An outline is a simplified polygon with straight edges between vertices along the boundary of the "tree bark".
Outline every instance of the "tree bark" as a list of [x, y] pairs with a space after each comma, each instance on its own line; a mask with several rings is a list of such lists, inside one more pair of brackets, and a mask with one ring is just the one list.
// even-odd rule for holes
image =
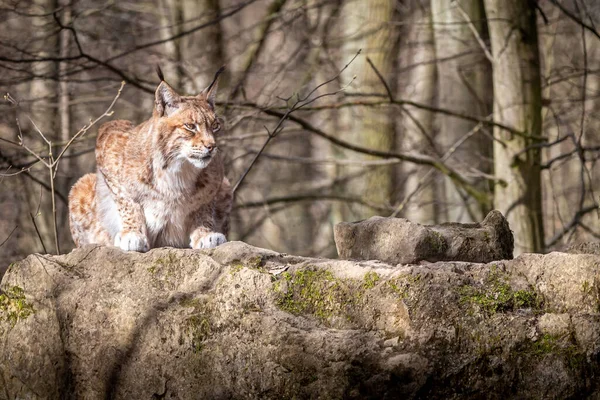
[[[159, 0], [159, 4], [162, 11], [159, 14], [159, 22], [161, 26], [160, 33], [161, 40], [165, 40], [180, 32], [184, 18], [182, 9], [181, 0]], [[179, 92], [182, 77], [181, 68], [182, 61], [180, 47], [181, 39], [175, 40], [170, 40], [164, 43], [164, 53], [168, 61], [160, 68], [164, 68], [165, 80]]]
[[[203, 29], [199, 32], [183, 37], [179, 43], [182, 63], [181, 67], [183, 72], [182, 83], [184, 90], [189, 93], [198, 93], [210, 84], [215, 73], [225, 62], [225, 52], [222, 28], [220, 22]], [[213, 20], [220, 16], [220, 7], [219, 0], [179, 0], [181, 4], [184, 21], [192, 21], [196, 24]], [[220, 78], [220, 87], [227, 87], [228, 72]]]
[[494, 61], [493, 80], [494, 96], [494, 120], [524, 132], [523, 136], [513, 135], [499, 128], [494, 128], [494, 163], [496, 176], [509, 184], [505, 187], [496, 186], [494, 201], [494, 206], [505, 214], [515, 235], [515, 250], [517, 254], [523, 252], [538, 252], [543, 250], [544, 236], [542, 213], [542, 198], [540, 164], [540, 150], [530, 146], [538, 144], [541, 133], [541, 98], [540, 65], [535, 9], [531, 3], [520, 0], [485, 0], [485, 4], [490, 33], [492, 50]]
[[[71, 117], [69, 83], [64, 75], [68, 69], [68, 62], [59, 62], [59, 98], [58, 109], [60, 133], [60, 141], [64, 143], [68, 142], [72, 134], [71, 129]], [[67, 196], [72, 185], [78, 177], [71, 173], [72, 167], [75, 166], [76, 160], [69, 158], [63, 158], [60, 162], [56, 180], [56, 190]], [[72, 248], [72, 243], [68, 221], [68, 208], [62, 203], [58, 202], [58, 213], [59, 239], [63, 251]], [[71, 31], [64, 29], [60, 32], [59, 39], [59, 54], [61, 58], [69, 56]], [[70, 5], [70, 0], [59, 0], [59, 5], [63, 8], [60, 16], [62, 25], [67, 26], [71, 25], [72, 13], [72, 9]], [[73, 169], [78, 172], [77, 168]]]
[[[403, 98], [418, 103], [436, 106], [437, 75], [436, 64], [431, 62], [435, 57], [434, 39], [430, 8], [414, 7], [410, 20], [415, 22], [408, 28], [406, 43], [402, 43], [409, 55], [401, 65], [406, 64], [412, 67], [405, 80], [397, 87]], [[426, 224], [438, 223], [437, 193], [440, 191], [434, 181], [438, 179], [444, 179], [440, 175], [431, 169], [410, 163], [404, 163], [402, 167], [402, 174], [398, 180], [398, 185], [403, 185], [403, 195], [396, 199], [400, 214], [405, 216], [414, 222]], [[430, 111], [419, 109], [411, 109], [401, 115], [402, 140], [399, 146], [401, 151], [407, 152], [414, 151], [426, 154], [435, 152], [435, 143], [434, 114]]]
[[[485, 36], [484, 11], [481, 0], [463, 0], [451, 2], [446, 0], [431, 0], [431, 8], [437, 61], [439, 107], [480, 117], [487, 117], [491, 112], [492, 101], [491, 84], [491, 67], [480, 42]], [[492, 151], [492, 142], [480, 132], [467, 139], [453, 154], [447, 161], [449, 165], [465, 174], [473, 168], [489, 173], [492, 167], [489, 161]], [[451, 179], [445, 178], [442, 190], [446, 193], [441, 197], [443, 219], [458, 222], [468, 222], [481, 219], [489, 210], [486, 205], [482, 205], [471, 199], [465, 200], [465, 195], [459, 192]], [[436, 120], [439, 130], [437, 137], [441, 154], [445, 153], [478, 124], [473, 122], [444, 115], [437, 115]]]
[[[61, 137], [58, 128], [57, 108], [56, 104], [58, 97], [58, 86], [55, 79], [57, 73], [58, 63], [54, 61], [34, 62], [30, 71], [37, 77], [30, 82], [29, 97], [34, 100], [29, 111], [30, 118], [44, 135], [51, 141], [55, 141]], [[40, 185], [22, 176], [21, 181], [25, 190], [28, 206], [21, 212], [19, 225], [25, 232], [19, 244], [23, 252], [31, 252], [33, 248], [39, 251], [43, 250], [30, 214], [34, 217], [39, 235], [45, 243], [47, 251], [51, 251], [54, 240], [53, 229], [53, 217], [50, 192], [40, 187]], [[30, 51], [38, 57], [55, 57], [59, 54], [56, 26], [51, 15], [31, 17], [31, 24], [35, 28]], [[46, 150], [48, 145], [43, 141], [34, 125], [30, 124], [25, 127], [23, 134], [23, 139], [30, 147]], [[57, 9], [58, 5], [57, 0], [34, 0], [31, 6], [32, 14], [46, 14]], [[31, 174], [49, 185], [48, 170], [40, 165], [31, 170]]]
[[[375, 67], [388, 83], [390, 79], [393, 63], [392, 49], [394, 38], [391, 24], [395, 2], [390, 0], [375, 0], [370, 2], [357, 1], [345, 3], [342, 10], [344, 38], [342, 66], [347, 63], [362, 48], [362, 53], [346, 71], [342, 76], [342, 84], [349, 83], [355, 75], [357, 81], [351, 86], [355, 90], [368, 93], [386, 93], [386, 89], [371, 66], [365, 61], [368, 56]], [[343, 139], [364, 147], [380, 150], [392, 150], [395, 134], [392, 119], [389, 110], [369, 107], [370, 108], [354, 108], [341, 111], [340, 135]], [[379, 204], [389, 204], [393, 185], [392, 168], [388, 166], [365, 168], [362, 174], [346, 183], [342, 192], [361, 197], [368, 201]], [[366, 218], [372, 215], [372, 210], [359, 206], [342, 206], [342, 218], [347, 221]], [[340, 168], [341, 174], [357, 173], [356, 169]], [[348, 153], [348, 158], [356, 155]]]
[[[220, 22], [206, 27], [198, 32], [165, 43], [165, 53], [170, 61], [165, 70], [167, 79], [171, 85], [186, 94], [196, 94], [209, 85], [216, 71], [225, 62], [223, 36]], [[162, 7], [165, 11], [160, 18], [160, 22], [163, 27], [160, 38], [165, 39], [192, 27], [218, 18], [220, 14], [219, 0], [161, 0]], [[220, 82], [224, 83], [223, 76]]]

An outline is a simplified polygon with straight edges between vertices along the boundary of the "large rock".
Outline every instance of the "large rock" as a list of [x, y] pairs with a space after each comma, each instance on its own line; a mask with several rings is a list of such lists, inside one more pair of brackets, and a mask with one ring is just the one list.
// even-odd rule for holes
[[344, 259], [365, 260], [380, 260], [385, 262], [409, 264], [424, 261], [463, 261], [483, 263], [513, 258], [514, 241], [508, 222], [499, 211], [493, 210], [486, 217], [483, 222], [474, 224], [446, 223], [439, 225], [422, 225], [403, 218], [388, 218], [376, 216], [363, 221], [338, 223], [334, 230], [334, 238], [339, 256]]
[[0, 311], [0, 399], [168, 399], [401, 398], [456, 399], [599, 398], [600, 322], [600, 256], [557, 253], [545, 255], [523, 255], [514, 260], [483, 264], [448, 262], [421, 266], [292, 257], [234, 242], [207, 251], [158, 249], [143, 254], [106, 247], [86, 247], [60, 257], [33, 255], [9, 268], [1, 284]]

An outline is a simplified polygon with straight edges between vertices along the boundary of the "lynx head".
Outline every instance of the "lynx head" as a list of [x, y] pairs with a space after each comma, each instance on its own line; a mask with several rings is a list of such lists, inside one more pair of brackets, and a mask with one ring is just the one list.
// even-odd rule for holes
[[215, 138], [221, 129], [222, 124], [215, 112], [215, 102], [219, 75], [224, 71], [222, 66], [216, 73], [212, 83], [197, 96], [181, 96], [169, 85], [165, 82], [160, 68], [156, 68], [161, 81], [155, 93], [155, 107], [153, 116], [158, 126], [154, 130], [158, 136], [156, 140], [158, 148], [162, 155], [163, 167], [167, 167], [171, 162], [186, 160], [198, 168], [206, 168], [217, 152], [217, 147]]

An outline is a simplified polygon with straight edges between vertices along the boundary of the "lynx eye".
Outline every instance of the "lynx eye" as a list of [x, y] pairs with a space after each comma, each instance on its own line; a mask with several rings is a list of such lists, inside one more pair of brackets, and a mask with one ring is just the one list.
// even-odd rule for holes
[[212, 125], [211, 128], [213, 132], [218, 132], [221, 128], [220, 122], [217, 120], [215, 120]]
[[187, 123], [185, 125], [184, 123], [184, 128], [190, 131], [195, 132], [196, 128], [195, 129], [195, 124]]

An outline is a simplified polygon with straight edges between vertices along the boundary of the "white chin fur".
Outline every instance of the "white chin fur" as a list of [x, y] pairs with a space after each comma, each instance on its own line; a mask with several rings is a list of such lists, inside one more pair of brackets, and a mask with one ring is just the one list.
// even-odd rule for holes
[[188, 156], [188, 160], [191, 164], [197, 168], [202, 169], [207, 167], [211, 161], [212, 159], [212, 157], [207, 159], [200, 159], [189, 157]]

